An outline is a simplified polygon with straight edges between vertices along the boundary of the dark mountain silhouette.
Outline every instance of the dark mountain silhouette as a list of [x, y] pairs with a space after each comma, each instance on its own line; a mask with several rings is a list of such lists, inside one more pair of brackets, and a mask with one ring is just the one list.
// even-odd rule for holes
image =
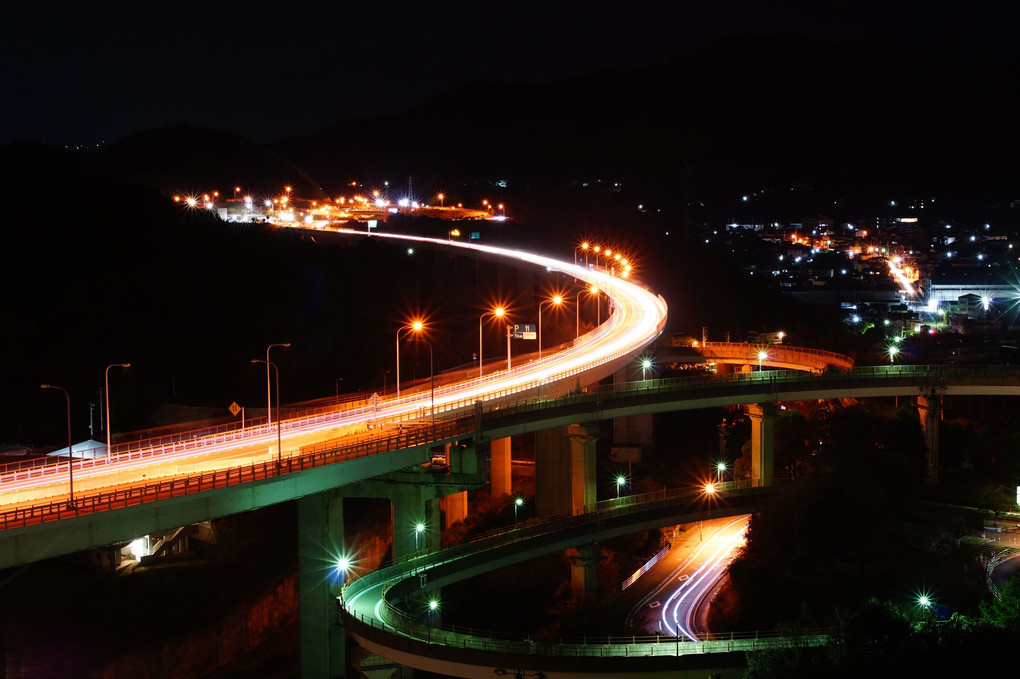
[[586, 178], [612, 178], [653, 187], [670, 187], [686, 180], [696, 192], [742, 191], [805, 177], [836, 192], [866, 195], [886, 191], [992, 193], [1017, 190], [1011, 159], [1020, 146], [1011, 117], [1018, 103], [1015, 60], [954, 45], [921, 48], [904, 45], [835, 46], [789, 36], [725, 40], [706, 50], [663, 65], [627, 74], [603, 72], [546, 86], [478, 82], [434, 97], [402, 116], [341, 121], [311, 136], [281, 140], [273, 146], [328, 187], [341, 184], [351, 175], [401, 172], [430, 177], [508, 177], [534, 185], [560, 185]]
[[280, 191], [284, 184], [292, 185], [296, 195], [315, 199], [324, 195], [317, 182], [271, 149], [236, 134], [186, 125], [176, 125], [135, 133], [100, 149], [82, 152], [59, 149], [38, 144], [18, 143], [0, 147], [0, 174], [39, 172], [53, 177], [69, 179], [78, 176], [153, 189], [164, 195], [175, 193], [201, 193], [214, 190], [230, 191], [233, 184], [263, 194]]

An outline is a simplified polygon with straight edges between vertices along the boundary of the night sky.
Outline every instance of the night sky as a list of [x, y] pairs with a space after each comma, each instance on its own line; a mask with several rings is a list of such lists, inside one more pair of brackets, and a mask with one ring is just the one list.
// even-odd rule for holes
[[788, 33], [846, 45], [869, 41], [924, 43], [959, 42], [1015, 52], [1008, 38], [1012, 23], [1004, 14], [1009, 3], [997, 3], [995, 12], [971, 8], [962, 2], [810, 2], [776, 3], [679, 1], [606, 5], [586, 2], [352, 3], [69, 2], [14, 0], [5, 4], [0, 30], [5, 105], [0, 120], [0, 143], [29, 139], [55, 145], [91, 145], [113, 141], [134, 131], [183, 122], [237, 132], [264, 143], [285, 135], [309, 133], [350, 116], [403, 113], [430, 96], [472, 81], [544, 83], [604, 69], [627, 71], [667, 61], [731, 36]]

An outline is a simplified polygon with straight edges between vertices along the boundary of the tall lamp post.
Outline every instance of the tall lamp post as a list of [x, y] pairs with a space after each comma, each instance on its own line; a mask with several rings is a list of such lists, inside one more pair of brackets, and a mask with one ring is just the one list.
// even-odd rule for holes
[[428, 340], [419, 337], [413, 340], [424, 343], [428, 346], [430, 355], [430, 421], [434, 426], [434, 376], [433, 349], [431, 344]]
[[55, 385], [45, 384], [40, 384], [41, 389], [56, 389], [62, 391], [65, 395], [67, 410], [67, 428], [68, 450], [69, 491], [68, 508], [74, 509], [73, 482], [73, 461], [71, 425], [69, 392], [64, 388]]
[[759, 371], [763, 370], [762, 369], [762, 365], [763, 361], [767, 360], [769, 355], [767, 351], [763, 350], [759, 350], [757, 353], [757, 357], [759, 365]]
[[337, 560], [336, 569], [339, 591], [339, 597], [341, 605], [345, 605], [344, 594], [346, 587], [346, 578], [352, 567], [351, 559], [346, 556], [340, 556]]
[[251, 363], [267, 363], [267, 373], [271, 365], [276, 378], [276, 395], [277, 433], [278, 444], [277, 449], [277, 467], [282, 467], [282, 457], [280, 409], [279, 394], [279, 375], [277, 366], [272, 361], [264, 361], [260, 359], [251, 359]]
[[558, 305], [562, 304], [563, 300], [562, 296], [556, 294], [555, 296], [539, 304], [538, 323], [538, 358], [541, 359], [542, 355], [542, 307], [546, 304], [553, 304]]
[[423, 322], [419, 320], [415, 320], [415, 321], [407, 325], [400, 327], [396, 332], [396, 398], [400, 398], [400, 360], [399, 356], [400, 336], [401, 332], [405, 330], [412, 330], [419, 333], [423, 327]]
[[414, 531], [415, 537], [415, 545], [416, 553], [420, 551], [419, 540], [419, 536], [423, 534], [426, 528], [424, 522], [420, 522], [415, 525]]
[[[267, 364], [266, 372], [267, 386], [267, 425], [271, 425], [272, 421], [271, 419], [272, 399], [271, 394], [270, 371], [269, 366], [270, 350], [275, 347], [281, 347], [288, 348], [292, 345], [289, 343], [276, 343], [268, 346], [266, 352], [266, 358], [264, 362]], [[276, 413], [279, 417], [279, 412]]]
[[491, 315], [497, 318], [502, 318], [506, 313], [504, 307], [498, 307], [491, 311], [484, 312], [479, 319], [479, 350], [478, 354], [479, 368], [479, 377], [483, 377], [483, 320], [486, 315]]
[[523, 506], [524, 501], [522, 497], [517, 497], [514, 502], [514, 506], [515, 528], [516, 528], [518, 524], [518, 511], [521, 506]]
[[129, 362], [124, 364], [112, 364], [106, 367], [105, 374], [105, 397], [106, 419], [107, 447], [106, 445], [106, 457], [109, 458], [111, 449], [112, 434], [111, 425], [110, 400], [109, 393], [109, 370], [113, 367], [117, 367], [128, 368], [132, 366]]
[[585, 260], [585, 265], [587, 268], [588, 260], [588, 253], [590, 246], [588, 242], [584, 242], [574, 248], [574, 264], [577, 265], [578, 263], [578, 251], [580, 250], [584, 252]]
[[[582, 293], [587, 292], [590, 294], [598, 294], [598, 289], [594, 284], [579, 291], [575, 297], [576, 316], [575, 323], [575, 338], [579, 336], [579, 311], [580, 307], [579, 302], [579, 298]], [[599, 319], [597, 325], [600, 325], [600, 304], [596, 303], [599, 309]]]

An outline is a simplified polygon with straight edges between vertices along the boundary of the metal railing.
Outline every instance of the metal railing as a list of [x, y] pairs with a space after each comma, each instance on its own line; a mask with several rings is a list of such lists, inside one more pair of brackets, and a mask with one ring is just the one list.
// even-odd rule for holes
[[[833, 629], [804, 630], [795, 635], [772, 632], [709, 634], [695, 642], [662, 635], [632, 635], [562, 638], [556, 643], [531, 641], [529, 634], [518, 635], [451, 624], [430, 622], [425, 611], [426, 621], [412, 611], [405, 610], [397, 601], [420, 590], [420, 581], [440, 566], [452, 565], [454, 570], [471, 557], [486, 554], [488, 563], [499, 564], [492, 554], [511, 547], [517, 552], [527, 543], [587, 526], [603, 526], [608, 519], [651, 512], [666, 506], [696, 505], [705, 495], [703, 488], [666, 490], [598, 502], [586, 508], [582, 514], [556, 516], [513, 529], [502, 529], [477, 537], [466, 543], [431, 553], [412, 556], [361, 577], [346, 585], [339, 601], [347, 618], [390, 636], [392, 643], [398, 638], [407, 638], [427, 644], [439, 644], [453, 648], [498, 653], [576, 657], [639, 657], [756, 650], [789, 646], [814, 646], [829, 643]], [[716, 484], [719, 493], [733, 497], [770, 493], [770, 488], [752, 487], [744, 481]], [[380, 586], [382, 606], [371, 606], [381, 617], [359, 613], [354, 602], [360, 594]]]
[[301, 448], [298, 454], [284, 457], [279, 466], [273, 461], [237, 466], [211, 472], [169, 478], [114, 490], [95, 493], [76, 494], [73, 504], [65, 500], [36, 504], [0, 512], [0, 530], [26, 526], [96, 513], [280, 476], [362, 457], [400, 450], [458, 438], [473, 433], [475, 425], [473, 417], [449, 421], [438, 422], [434, 425], [409, 428], [402, 431], [346, 443], [336, 440]]
[[[765, 386], [774, 392], [778, 388], [817, 388], [876, 387], [876, 381], [897, 383], [912, 386], [944, 386], [954, 381], [1020, 388], [1020, 368], [1007, 366], [937, 366], [892, 365], [860, 367], [812, 375], [792, 370], [759, 371], [722, 376], [704, 376], [650, 379], [618, 384], [591, 386], [582, 391], [549, 398], [539, 393], [540, 381], [492, 393], [486, 401], [463, 399], [446, 402], [436, 409], [436, 427], [453, 422], [462, 423], [457, 435], [464, 435], [474, 430], [476, 407], [482, 415], [505, 418], [579, 405], [602, 407], [607, 398], [677, 395], [687, 399], [744, 388], [755, 393]], [[264, 422], [241, 429], [234, 424], [177, 435], [175, 441], [166, 445], [127, 451], [110, 458], [74, 460], [75, 471], [105, 466], [118, 461], [134, 460], [190, 450], [196, 450], [220, 443], [245, 440], [273, 434], [276, 425], [267, 426]], [[346, 409], [315, 408], [278, 423], [284, 432], [315, 424], [338, 422], [342, 427], [344, 419], [377, 411], [375, 405]], [[50, 475], [55, 477], [67, 472], [67, 461], [50, 461], [44, 466], [30, 467], [0, 476], [0, 483]], [[375, 420], [383, 426], [415, 422], [414, 427], [405, 427], [407, 432], [427, 430], [428, 408], [420, 404], [419, 410], [413, 413]], [[40, 513], [60, 519], [69, 514], [53, 509], [61, 503], [52, 502], [2, 513], [5, 524], [24, 513], [33, 518]], [[555, 379], [563, 379], [590, 369], [591, 364], [567, 372]], [[232, 474], [251, 465], [220, 470], [228, 478], [241, 478]], [[402, 436], [399, 432], [371, 439], [380, 441]], [[324, 450], [334, 446], [331, 440], [317, 447]], [[422, 401], [420, 393], [406, 399]], [[380, 448], [381, 453], [400, 448]], [[141, 484], [135, 488], [145, 488], [150, 484]], [[451, 386], [437, 392], [447, 393]]]
[[[795, 634], [772, 632], [734, 633], [722, 635], [712, 635], [697, 641], [661, 635], [628, 635], [566, 639], [556, 642], [533, 641], [526, 637], [515, 639], [500, 639], [479, 635], [469, 628], [450, 625], [431, 625], [425, 622], [402, 620], [395, 626], [367, 615], [347, 613], [347, 625], [352, 621], [390, 636], [402, 635], [427, 646], [441, 645], [454, 649], [481, 652], [490, 656], [484, 664], [492, 666], [491, 654], [498, 653], [516, 656], [526, 655], [577, 658], [646, 658], [662, 656], [680, 656], [696, 654], [758, 651], [768, 649], [824, 646], [830, 643], [836, 630], [832, 628], [811, 628]], [[428, 652], [424, 647], [420, 653], [427, 656]]]

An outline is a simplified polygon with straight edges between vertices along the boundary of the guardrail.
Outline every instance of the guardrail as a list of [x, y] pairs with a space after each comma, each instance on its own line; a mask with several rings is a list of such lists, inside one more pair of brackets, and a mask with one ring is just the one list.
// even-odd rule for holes
[[789, 345], [758, 344], [726, 342], [706, 342], [691, 348], [701, 351], [707, 350], [720, 351], [746, 351], [749, 362], [757, 361], [757, 353], [765, 346], [767, 353], [774, 353], [772, 358], [782, 355], [788, 355], [792, 356], [805, 355], [820, 359], [834, 367], [841, 368], [851, 368], [854, 364], [854, 360], [845, 355], [825, 350]]
[[[383, 400], [371, 402], [367, 405], [353, 408], [318, 407], [290, 414], [286, 419], [267, 425], [264, 416], [243, 427], [238, 422], [150, 439], [117, 444], [111, 448], [111, 455], [99, 458], [72, 459], [71, 463], [76, 471], [106, 466], [114, 463], [183, 452], [220, 444], [273, 435], [277, 426], [288, 432], [315, 424], [333, 423], [344, 427], [345, 421], [366, 415], [379, 415]], [[535, 365], [526, 364], [507, 371], [495, 370], [486, 375], [466, 381], [453, 381], [434, 390], [429, 383], [420, 383], [406, 395], [385, 401], [386, 408], [417, 404], [417, 410], [392, 416], [380, 416], [377, 420], [381, 425], [428, 419], [437, 415], [457, 416], [466, 409], [473, 409], [477, 398], [468, 398], [442, 402], [433, 407], [434, 395], [441, 398], [462, 389], [479, 386], [496, 377], [501, 379], [531, 370]], [[571, 369], [562, 371], [505, 389], [487, 394], [485, 403], [492, 407], [500, 407], [494, 402], [531, 390], [540, 391], [543, 386], [565, 380], [616, 360], [627, 353], [619, 351]], [[0, 468], [0, 483], [63, 474], [68, 461], [43, 459], [24, 463], [11, 463]], [[573, 344], [586, 341], [609, 326], [608, 322], [575, 340]]]
[[[451, 648], [484, 653], [490, 656], [484, 664], [492, 666], [491, 654], [500, 653], [515, 656], [545, 656], [568, 658], [644, 658], [713, 653], [746, 652], [783, 648], [812, 647], [827, 645], [837, 630], [833, 628], [814, 628], [792, 635], [774, 632], [717, 635], [697, 641], [686, 640], [682, 637], [622, 635], [615, 637], [590, 637], [572, 641], [548, 642], [536, 642], [527, 638], [499, 640], [475, 635], [469, 628], [412, 622], [395, 629], [370, 616], [349, 614], [347, 620], [349, 627], [352, 621], [390, 635], [398, 633], [427, 646], [441, 645]], [[423, 648], [421, 654], [429, 654]]]
[[1014, 548], [1006, 548], [993, 554], [986, 565], [986, 584], [988, 589], [997, 600], [1002, 601], [1003, 597], [1001, 589], [995, 585], [992, 579], [993, 571], [1003, 563], [1018, 556], [1020, 549]]
[[[556, 643], [531, 641], [529, 633], [520, 636], [445, 623], [432, 624], [425, 607], [420, 612], [426, 619], [395, 604], [393, 600], [407, 593], [399, 584], [410, 582], [411, 591], [421, 591], [419, 581], [426, 581], [431, 570], [483, 554], [492, 555], [494, 550], [512, 548], [519, 551], [525, 543], [586, 526], [602, 526], [608, 519], [654, 511], [665, 506], [682, 506], [705, 496], [703, 488], [667, 490], [598, 502], [576, 515], [562, 515], [543, 520], [534, 520], [528, 525], [513, 529], [504, 529], [474, 538], [470, 542], [427, 554], [412, 556], [355, 580], [343, 587], [338, 601], [346, 618], [386, 634], [427, 644], [440, 644], [453, 648], [495, 653], [573, 657], [650, 657], [661, 655], [758, 650], [786, 646], [813, 646], [829, 643], [833, 629], [812, 629], [793, 635], [778, 633], [710, 634], [697, 641], [685, 641], [681, 638], [661, 635], [625, 635], [619, 636], [562, 638]], [[360, 594], [380, 586], [383, 606], [376, 607], [382, 618], [358, 613], [352, 603]], [[722, 497], [755, 495], [771, 491], [767, 488], [750, 487], [747, 481], [716, 484]]]
[[[717, 391], [742, 386], [754, 389], [766, 384], [772, 389], [800, 385], [816, 387], [825, 386], [868, 386], [876, 380], [903, 381], [921, 380], [932, 386], [943, 386], [949, 381], [978, 380], [981, 384], [1020, 386], [1020, 368], [1007, 366], [938, 366], [891, 365], [858, 367], [847, 370], [831, 370], [819, 375], [810, 375], [794, 370], [760, 371], [722, 376], [705, 376], [649, 379], [618, 384], [590, 386], [582, 392], [547, 398], [539, 393], [540, 381], [493, 393], [486, 402], [464, 399], [444, 402], [434, 413], [439, 416], [434, 425], [475, 417], [479, 402], [481, 414], [511, 416], [573, 405], [597, 403], [604, 397], [640, 394], [684, 393], [690, 398], [710, 390]], [[260, 424], [243, 429], [226, 429], [212, 435], [176, 441], [172, 445], [123, 453], [113, 458], [75, 460], [75, 471], [108, 465], [116, 461], [141, 459], [169, 453], [198, 449], [216, 444], [272, 435], [275, 425]], [[319, 408], [305, 415], [278, 422], [283, 431], [289, 431], [313, 424], [338, 422], [341, 427], [345, 418], [372, 411], [373, 406], [339, 411]], [[63, 474], [68, 467], [65, 461], [50, 461], [46, 466], [28, 468], [0, 477], [0, 482]], [[420, 430], [429, 413], [422, 407], [414, 414], [376, 420], [382, 424], [394, 424], [417, 420], [416, 430]], [[33, 511], [42, 507], [45, 514], [60, 517], [61, 513], [46, 508], [61, 504], [56, 502], [17, 511]], [[533, 394], [510, 401], [506, 400], [530, 389]], [[584, 372], [589, 366], [566, 372], [572, 374]], [[227, 475], [240, 467], [224, 470]]]
[[0, 513], [0, 531], [101, 512], [280, 476], [349, 460], [453, 439], [473, 433], [475, 424], [474, 418], [464, 418], [420, 427], [344, 444], [333, 441], [302, 448], [298, 454], [282, 458], [280, 466], [274, 461], [233, 467], [217, 471], [171, 478], [116, 490], [76, 495], [73, 503], [63, 500], [17, 508]]

